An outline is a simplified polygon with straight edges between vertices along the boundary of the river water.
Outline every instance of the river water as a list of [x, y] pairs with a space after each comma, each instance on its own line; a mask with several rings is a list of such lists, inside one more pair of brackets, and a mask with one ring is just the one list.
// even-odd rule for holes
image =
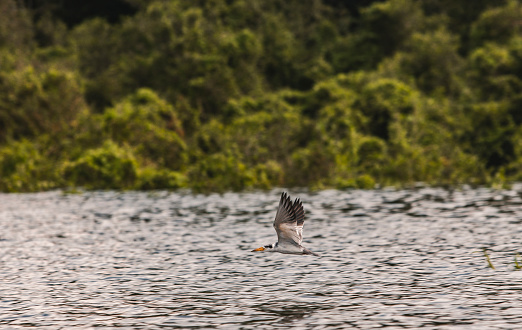
[[[249, 251], [277, 240], [272, 224], [281, 191], [195, 195], [185, 192], [87, 192], [80, 194], [53, 192], [30, 194], [0, 194], [0, 328], [40, 327], [45, 329], [106, 327], [111, 328], [216, 328], [237, 329], [282, 328], [321, 329], [332, 328], [437, 328], [510, 329], [522, 326], [522, 270], [517, 270], [514, 263], [517, 251], [522, 251], [522, 186], [516, 184], [511, 190], [418, 188], [409, 190], [289, 191], [292, 197], [302, 199], [306, 213], [303, 245], [322, 256], [301, 256]], [[485, 248], [495, 269], [489, 268], [484, 252]]]

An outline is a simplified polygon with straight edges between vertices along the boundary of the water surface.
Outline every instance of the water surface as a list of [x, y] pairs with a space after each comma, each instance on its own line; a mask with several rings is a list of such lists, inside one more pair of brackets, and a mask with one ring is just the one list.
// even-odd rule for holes
[[[522, 272], [514, 268], [514, 256], [521, 250], [522, 230], [522, 185], [509, 190], [471, 189], [450, 190], [427, 188], [405, 190], [290, 192], [291, 196], [302, 198], [307, 216], [304, 229], [304, 245], [323, 257], [287, 255], [249, 251], [260, 246], [275, 242], [276, 236], [272, 224], [281, 191], [203, 195], [163, 192], [92, 192], [72, 195], [55, 192], [32, 194], [0, 194], [0, 328], [40, 327], [52, 329], [77, 327], [170, 328], [221, 328], [240, 329], [293, 327], [307, 329], [340, 328], [438, 328], [508, 329], [522, 326]], [[496, 270], [489, 269], [482, 248], [487, 249]]]

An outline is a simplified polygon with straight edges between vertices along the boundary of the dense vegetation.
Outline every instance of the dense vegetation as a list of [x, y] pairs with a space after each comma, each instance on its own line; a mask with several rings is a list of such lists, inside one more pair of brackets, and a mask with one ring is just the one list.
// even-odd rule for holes
[[104, 1], [0, 0], [0, 98], [0, 191], [32, 191], [79, 186], [91, 189], [173, 189], [186, 186], [199, 192], [287, 186], [372, 188], [376, 185], [406, 185], [421, 181], [436, 185], [471, 183], [495, 185], [522, 179], [522, 5], [519, 1], [389, 0], [385, 1], [297, 0], [119, 0], [108, 7]]

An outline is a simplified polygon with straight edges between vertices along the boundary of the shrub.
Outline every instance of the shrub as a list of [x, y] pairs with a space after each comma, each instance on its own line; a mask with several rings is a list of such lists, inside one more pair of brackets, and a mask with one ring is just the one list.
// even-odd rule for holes
[[108, 140], [101, 147], [93, 149], [87, 150], [81, 157], [74, 161], [65, 163], [63, 170], [64, 176], [72, 186], [82, 186], [89, 189], [105, 189], [128, 188], [134, 187], [137, 177], [137, 163], [135, 157], [129, 149], [120, 147], [112, 141]]
[[172, 171], [165, 169], [158, 169], [148, 168], [139, 172], [136, 188], [141, 190], [162, 189], [176, 189], [181, 188], [186, 186], [187, 184], [186, 176], [179, 172]]
[[0, 149], [0, 191], [12, 192], [45, 190], [53, 188], [59, 185], [61, 181], [52, 173], [56, 173], [55, 166], [52, 161], [45, 158], [40, 151], [36, 144], [28, 141], [24, 140], [9, 143]]
[[522, 82], [517, 74], [521, 71], [521, 67], [515, 53], [511, 51], [510, 47], [502, 46], [491, 43], [487, 43], [482, 47], [475, 49], [470, 55], [468, 61], [470, 84], [478, 90], [477, 96], [481, 100], [488, 101], [499, 100], [512, 97], [522, 90]]
[[415, 91], [405, 84], [397, 80], [383, 78], [368, 83], [363, 87], [361, 96], [355, 106], [368, 118], [365, 131], [386, 141], [391, 138], [390, 126], [393, 121], [398, 119], [402, 116], [412, 114], [414, 107], [414, 103]]
[[67, 130], [74, 120], [85, 108], [82, 92], [76, 77], [73, 73], [53, 70], [38, 72], [32, 67], [26, 67], [21, 71], [8, 71], [0, 72], [0, 142], [10, 139], [33, 138], [44, 133], [55, 135]]
[[521, 31], [520, 22], [522, 18], [522, 5], [516, 0], [509, 0], [504, 6], [491, 8], [482, 12], [478, 19], [471, 25], [471, 30], [470, 37], [472, 46], [477, 47], [486, 42], [506, 43], [512, 36], [519, 35]]
[[242, 190], [254, 186], [255, 182], [255, 177], [253, 171], [242, 162], [237, 155], [220, 153], [209, 155], [202, 158], [189, 169], [189, 184], [192, 189], [197, 192], [204, 191], [225, 191], [230, 189], [236, 191]]
[[143, 157], [145, 161], [172, 170], [178, 170], [183, 169], [187, 161], [187, 146], [182, 138], [184, 132], [174, 108], [154, 92], [148, 89], [141, 89], [120, 102], [114, 107], [107, 110], [101, 117], [103, 133], [110, 139], [120, 144], [125, 143], [133, 147], [137, 155]]

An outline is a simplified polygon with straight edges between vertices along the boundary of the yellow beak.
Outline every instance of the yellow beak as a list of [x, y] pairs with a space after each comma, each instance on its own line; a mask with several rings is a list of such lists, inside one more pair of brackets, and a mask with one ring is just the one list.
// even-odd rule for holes
[[255, 249], [250, 252], [260, 251], [264, 251], [266, 249], [264, 247], [260, 247], [260, 248]]

